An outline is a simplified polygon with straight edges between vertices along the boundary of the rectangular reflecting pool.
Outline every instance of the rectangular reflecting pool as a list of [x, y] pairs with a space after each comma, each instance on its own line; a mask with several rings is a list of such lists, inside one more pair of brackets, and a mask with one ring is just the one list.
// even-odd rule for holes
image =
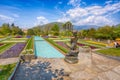
[[35, 36], [34, 39], [34, 51], [36, 52], [34, 52], [37, 57], [51, 58], [64, 58], [64, 55], [62, 54], [56, 49], [47, 42], [41, 37], [37, 36]]

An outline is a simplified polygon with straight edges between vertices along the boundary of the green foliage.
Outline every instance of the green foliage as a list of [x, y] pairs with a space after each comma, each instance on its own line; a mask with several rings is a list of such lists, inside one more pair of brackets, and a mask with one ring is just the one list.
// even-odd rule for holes
[[12, 32], [11, 31], [9, 24], [4, 23], [3, 25], [2, 25], [0, 30], [3, 35], [8, 35]]
[[107, 49], [99, 50], [97, 52], [107, 55], [114, 56], [119, 56], [120, 58], [120, 48], [111, 48]]
[[113, 27], [115, 26], [111, 26], [105, 25], [107, 26], [100, 27], [97, 29], [92, 28], [87, 30], [83, 30], [79, 31], [79, 37], [81, 38], [85, 38], [85, 37], [89, 38], [102, 39], [110, 39], [114, 40], [115, 38], [120, 37], [120, 26]]
[[3, 35], [7, 35], [5, 36], [12, 35], [23, 35], [24, 33], [19, 27], [14, 25], [14, 23], [11, 24], [11, 26], [8, 24], [4, 23], [1, 27], [0, 30], [0, 34]]
[[65, 53], [68, 53], [68, 50], [64, 48], [61, 46], [60, 46], [54, 42], [55, 41], [48, 39], [44, 39], [46, 40], [50, 43], [54, 45], [54, 46], [58, 48]]
[[59, 31], [60, 31], [59, 27], [56, 23], [51, 29], [53, 35], [58, 36], [59, 35]]
[[28, 35], [34, 35], [35, 34], [33, 30], [34, 29], [28, 29], [27, 34]]
[[34, 34], [34, 35], [38, 35], [42, 34], [41, 30], [39, 26], [37, 26], [33, 28]]
[[16, 65], [16, 63], [12, 64], [4, 65], [0, 65], [0, 71], [1, 69], [0, 74], [0, 80], [8, 80], [9, 77], [12, 73]]
[[33, 49], [33, 37], [31, 37], [28, 41], [25, 49]]

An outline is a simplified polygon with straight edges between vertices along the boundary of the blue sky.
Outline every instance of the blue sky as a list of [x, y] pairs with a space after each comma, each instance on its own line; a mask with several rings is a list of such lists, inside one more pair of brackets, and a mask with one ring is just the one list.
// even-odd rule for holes
[[0, 3], [0, 25], [3, 23], [14, 23], [22, 28], [28, 28], [32, 27], [36, 25], [42, 25], [51, 22], [62, 22], [71, 21], [73, 24], [78, 26], [83, 25], [97, 25], [101, 26], [106, 25], [115, 25], [120, 23], [120, 0], [1, 0]]

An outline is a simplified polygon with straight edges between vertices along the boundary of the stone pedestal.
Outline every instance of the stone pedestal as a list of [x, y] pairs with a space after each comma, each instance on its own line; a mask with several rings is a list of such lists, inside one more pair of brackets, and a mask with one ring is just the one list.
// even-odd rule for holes
[[66, 55], [64, 60], [69, 63], [73, 64], [74, 63], [78, 63], [78, 56], [79, 50], [70, 50], [70, 52]]
[[78, 58], [73, 56], [66, 56], [64, 60], [69, 63], [74, 64], [74, 63], [78, 63]]

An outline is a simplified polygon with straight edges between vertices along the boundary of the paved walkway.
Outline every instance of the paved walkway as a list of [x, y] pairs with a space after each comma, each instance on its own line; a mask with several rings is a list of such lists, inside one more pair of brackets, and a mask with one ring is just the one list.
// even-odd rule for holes
[[14, 58], [10, 58], [0, 59], [0, 65], [5, 65], [14, 63], [18, 62], [19, 58], [18, 60], [18, 57]]
[[64, 61], [64, 59], [51, 59], [41, 58], [34, 60], [33, 60], [29, 63], [22, 63], [17, 71], [17, 73], [15, 77], [15, 80], [58, 80], [56, 79], [61, 80], [120, 80], [120, 61], [115, 60], [111, 59], [108, 58], [97, 54], [92, 53], [92, 56], [90, 52], [80, 52], [79, 55], [79, 63], [75, 64], [69, 64]]

